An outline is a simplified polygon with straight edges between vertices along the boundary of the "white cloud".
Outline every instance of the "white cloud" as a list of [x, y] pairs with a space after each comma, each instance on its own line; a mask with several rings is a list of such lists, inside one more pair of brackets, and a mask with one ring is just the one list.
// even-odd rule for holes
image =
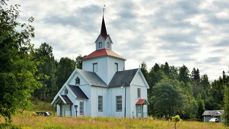
[[216, 79], [221, 74], [223, 70], [228, 70], [229, 63], [229, 17], [228, 0], [189, 0], [167, 0], [163, 1], [159, 0], [150, 1], [146, 0], [125, 1], [119, 0], [115, 1], [89, 0], [79, 1], [81, 0], [44, 0], [40, 1], [36, 0], [11, 0], [10, 3], [17, 3], [21, 5], [21, 21], [33, 16], [36, 18], [34, 24], [36, 37], [34, 41], [37, 47], [42, 42], [50, 43], [53, 48], [53, 52], [56, 58], [66, 57], [75, 58], [78, 54], [85, 55], [95, 50], [95, 46], [94, 42], [98, 35], [100, 30], [103, 3], [106, 3], [105, 18], [107, 29], [114, 43], [112, 49], [127, 58], [126, 69], [139, 67], [140, 62], [146, 62], [149, 68], [156, 63], [164, 63], [166, 60], [171, 65], [181, 66], [185, 64], [192, 70], [193, 66], [199, 68], [202, 74], [207, 73], [211, 79]]

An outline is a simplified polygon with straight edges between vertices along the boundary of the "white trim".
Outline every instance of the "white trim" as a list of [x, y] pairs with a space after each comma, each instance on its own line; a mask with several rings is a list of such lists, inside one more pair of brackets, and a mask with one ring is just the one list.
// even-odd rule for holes
[[88, 81], [86, 77], [85, 77], [81, 74], [80, 73], [79, 69], [75, 68], [75, 69], [71, 74], [67, 80], [63, 85], [56, 95], [53, 99], [51, 103], [53, 106], [53, 104], [57, 98], [60, 94], [63, 89], [67, 86], [68, 88], [68, 90], [70, 90], [76, 98], [77, 98], [77, 97], [73, 92], [68, 86], [68, 82], [72, 79], [75, 74], [77, 73], [84, 79], [85, 79], [88, 84], [91, 85], [89, 81]]
[[132, 83], [134, 82], [133, 81], [136, 77], [138, 73], [139, 73], [141, 77], [147, 88], [148, 90], [149, 88], [149, 86], [142, 72], [141, 73], [141, 69], [139, 68], [131, 81], [130, 86], [132, 85], [136, 85]]

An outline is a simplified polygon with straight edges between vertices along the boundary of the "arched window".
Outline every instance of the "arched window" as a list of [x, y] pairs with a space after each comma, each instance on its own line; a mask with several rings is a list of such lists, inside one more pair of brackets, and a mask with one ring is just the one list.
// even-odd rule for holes
[[75, 84], [78, 85], [80, 84], [80, 79], [77, 77], [75, 80]]

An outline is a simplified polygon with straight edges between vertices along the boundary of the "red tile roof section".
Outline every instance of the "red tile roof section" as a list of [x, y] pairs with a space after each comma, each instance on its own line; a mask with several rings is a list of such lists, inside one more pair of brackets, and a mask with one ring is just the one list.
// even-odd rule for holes
[[145, 99], [138, 99], [138, 102], [137, 100], [136, 105], [144, 105], [145, 103]]
[[88, 55], [84, 57], [84, 60], [88, 60], [89, 59], [101, 57], [106, 56], [108, 56], [120, 59], [125, 60], [125, 59], [116, 53], [109, 49], [99, 49], [101, 50], [97, 50]]

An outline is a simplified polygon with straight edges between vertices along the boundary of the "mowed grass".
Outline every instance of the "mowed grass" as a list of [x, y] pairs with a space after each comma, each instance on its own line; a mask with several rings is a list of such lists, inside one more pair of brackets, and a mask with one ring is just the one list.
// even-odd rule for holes
[[[31, 112], [24, 112], [23, 114], [19, 114], [14, 116], [13, 119], [13, 125], [14, 125], [23, 129], [173, 129], [174, 127], [174, 123], [170, 121], [160, 120], [155, 119], [151, 118], [143, 119], [113, 118], [102, 118], [80, 117], [76, 118], [64, 117], [55, 117], [53, 116], [51, 117], [33, 116]], [[208, 123], [200, 122], [186, 121], [182, 121], [177, 124], [177, 129], [228, 129], [223, 124], [219, 123]], [[0, 123], [4, 122], [3, 118], [0, 118]]]

